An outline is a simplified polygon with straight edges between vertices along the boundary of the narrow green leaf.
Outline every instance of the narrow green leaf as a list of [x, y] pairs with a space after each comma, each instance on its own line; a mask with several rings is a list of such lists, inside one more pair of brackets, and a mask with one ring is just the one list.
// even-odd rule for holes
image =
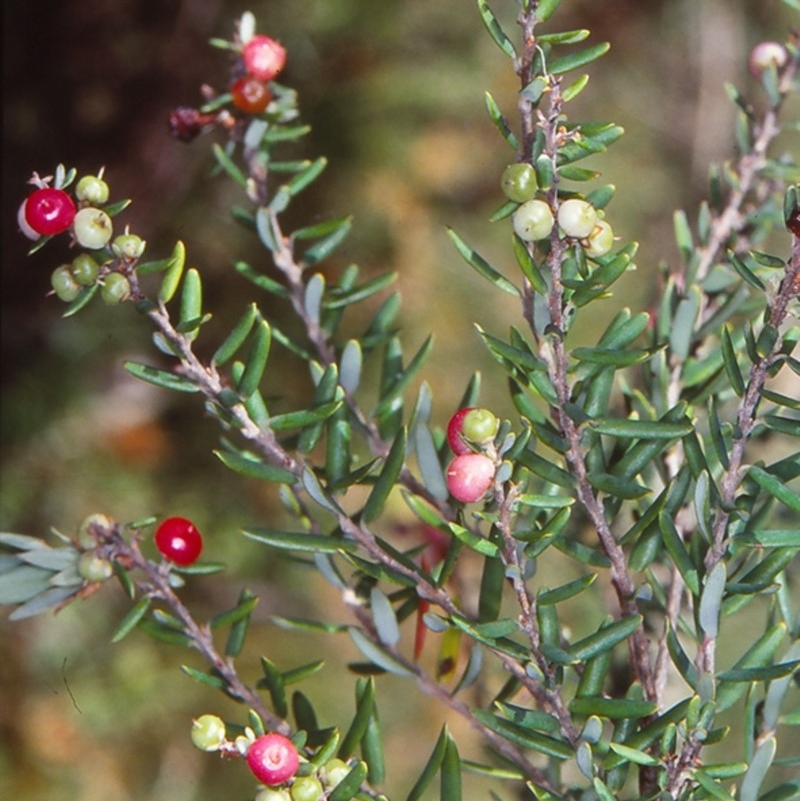
[[529, 251], [527, 246], [518, 236], [513, 235], [513, 247], [516, 258], [521, 270], [525, 276], [530, 282], [535, 291], [544, 296], [548, 294], [548, 288], [547, 283], [542, 275]]
[[571, 70], [581, 68], [591, 63], [601, 57], [610, 49], [610, 43], [606, 42], [593, 45], [578, 52], [569, 54], [552, 60], [547, 66], [548, 72], [554, 75], [562, 74]]
[[[586, 87], [589, 81], [589, 74], [584, 74], [577, 79], [563, 90], [562, 95], [564, 103], [569, 102], [577, 97]], [[592, 171], [596, 178], [599, 174]], [[592, 180], [588, 178], [585, 180]]]
[[213, 629], [235, 624], [249, 617], [252, 613], [258, 603], [259, 599], [257, 596], [253, 596], [239, 601], [236, 606], [231, 609], [216, 615], [209, 619], [208, 624], [211, 629]]
[[338, 783], [330, 793], [328, 797], [328, 801], [349, 801], [360, 789], [362, 784], [367, 777], [368, 771], [367, 763], [363, 761], [356, 763], [346, 776]]
[[707, 637], [714, 637], [718, 636], [721, 605], [727, 579], [726, 567], [724, 562], [718, 562], [707, 576], [701, 593], [698, 614], [698, 624]]
[[539, 0], [536, 7], [536, 19], [540, 22], [545, 22], [554, 12], [562, 0]]
[[764, 469], [756, 465], [752, 465], [748, 471], [748, 476], [754, 480], [759, 486], [789, 508], [796, 512], [800, 512], [800, 495], [792, 490], [777, 477]]
[[800, 529], [787, 529], [785, 530], [766, 530], [751, 532], [737, 537], [735, 542], [755, 547], [770, 548], [800, 548]]
[[508, 720], [499, 717], [481, 709], [475, 709], [472, 714], [484, 725], [491, 730], [516, 744], [561, 760], [567, 759], [574, 756], [574, 751], [569, 744], [553, 737], [537, 732]]
[[238, 166], [234, 163], [230, 157], [218, 143], [214, 143], [212, 146], [213, 153], [218, 163], [229, 176], [237, 183], [245, 188], [248, 180]]
[[586, 347], [575, 347], [572, 352], [573, 357], [579, 361], [606, 366], [625, 367], [642, 363], [652, 357], [654, 351], [638, 349], [626, 350]]
[[414, 448], [423, 483], [434, 498], [444, 501], [448, 496], [448, 490], [444, 474], [431, 432], [426, 424], [418, 421], [414, 428]]
[[651, 492], [650, 488], [636, 482], [607, 473], [596, 472], [592, 472], [587, 475], [588, 482], [596, 489], [613, 497], [629, 500], [634, 500], [643, 497]]
[[342, 407], [344, 401], [340, 399], [317, 405], [313, 409], [293, 411], [269, 417], [269, 427], [275, 431], [283, 431], [298, 428], [304, 428], [308, 426], [326, 421]]
[[461, 765], [458, 750], [455, 742], [448, 732], [446, 746], [440, 772], [440, 801], [462, 801]]
[[377, 418], [382, 418], [394, 408], [402, 393], [414, 379], [426, 360], [433, 345], [433, 335], [427, 337], [404, 371], [402, 370], [382, 395], [380, 402], [374, 411], [373, 416]]
[[481, 275], [500, 289], [514, 296], [519, 296], [519, 289], [491, 265], [479, 254], [463, 241], [453, 229], [448, 228], [447, 232], [463, 259]]
[[407, 431], [404, 426], [398, 432], [386, 459], [382, 470], [368, 498], [362, 513], [362, 518], [367, 524], [379, 516], [388, 497], [395, 484], [404, 464], [407, 447]]
[[291, 702], [292, 712], [297, 728], [306, 731], [310, 735], [317, 732], [319, 729], [316, 713], [311, 702], [306, 695], [299, 691], [295, 691], [292, 695]]
[[728, 326], [723, 326], [721, 333], [721, 350], [727, 375], [733, 389], [739, 397], [743, 397], [745, 390], [745, 386], [741, 371], [738, 364], [736, 353]]
[[164, 274], [158, 293], [158, 300], [164, 303], [168, 303], [173, 297], [179, 286], [185, 264], [186, 254], [184, 243], [178, 239], [174, 247]]
[[699, 596], [700, 588], [698, 572], [694, 565], [687, 549], [672, 519], [670, 512], [665, 509], [659, 513], [659, 525], [665, 546], [673, 561], [686, 582], [687, 586], [695, 596]]
[[584, 661], [613, 648], [618, 643], [632, 635], [641, 625], [642, 619], [641, 615], [637, 615], [620, 619], [573, 644], [566, 650], [573, 661]]
[[119, 642], [133, 630], [150, 608], [151, 603], [151, 599], [147, 596], [140, 598], [137, 602], [125, 616], [116, 629], [111, 639], [112, 643]]
[[505, 570], [502, 560], [494, 558], [485, 558], [481, 578], [478, 605], [478, 617], [481, 622], [492, 621], [496, 620], [500, 610], [505, 582]]
[[71, 586], [54, 586], [41, 592], [20, 605], [8, 616], [9, 620], [16, 621], [34, 616], [54, 607], [58, 607], [79, 591], [80, 585]]
[[543, 605], [556, 604], [568, 599], [582, 592], [589, 587], [593, 585], [597, 577], [597, 573], [591, 573], [579, 578], [568, 582], [554, 589], [541, 588], [537, 593], [537, 605]]
[[667, 644], [669, 653], [673, 663], [687, 682], [693, 689], [697, 688], [699, 677], [697, 669], [684, 650], [679, 640], [674, 627], [669, 625], [667, 631]]
[[343, 759], [347, 759], [354, 755], [357, 747], [366, 733], [369, 722], [375, 711], [375, 691], [374, 680], [370, 678], [365, 683], [362, 691], [357, 698], [357, 706], [356, 713], [346, 733], [342, 739], [338, 751], [338, 756]]
[[259, 315], [257, 307], [255, 303], [251, 303], [236, 325], [219, 347], [212, 358], [212, 362], [216, 365], [221, 365], [230, 360], [244, 343], [248, 336]]
[[183, 392], [195, 392], [199, 391], [199, 387], [191, 380], [167, 371], [150, 366], [128, 361], [122, 363], [126, 370], [136, 377], [147, 382], [166, 389]]
[[500, 552], [500, 548], [497, 544], [486, 538], [474, 533], [468, 529], [454, 522], [450, 522], [448, 527], [452, 534], [458, 539], [470, 548], [481, 554], [490, 558], [497, 558]]
[[406, 801], [419, 801], [425, 791], [432, 781], [443, 761], [448, 741], [448, 733], [446, 727], [443, 727], [432, 752], [419, 777], [413, 786], [407, 797]]
[[658, 760], [652, 756], [644, 752], [628, 747], [621, 743], [610, 742], [609, 746], [611, 750], [623, 757], [628, 761], [637, 764], [648, 766], [656, 766], [660, 764]]
[[485, 92], [484, 98], [487, 111], [491, 119], [495, 126], [507, 143], [514, 151], [518, 151], [519, 147], [518, 139], [509, 127], [505, 118], [495, 100], [489, 92]]
[[[225, 656], [234, 657], [240, 654], [245, 642], [250, 620], [249, 613], [232, 623], [226, 642], [225, 649]], [[257, 597], [255, 596], [246, 589], [242, 589], [239, 596], [239, 606], [249, 602], [254, 598], [257, 602]]]
[[485, 0], [478, 0], [478, 7], [483, 22], [486, 28], [493, 40], [504, 53], [512, 59], [516, 57], [516, 51], [511, 41], [503, 30], [491, 9]]
[[655, 713], [659, 707], [653, 702], [622, 698], [611, 698], [585, 696], [573, 698], [569, 703], [569, 709], [573, 714], [589, 716], [595, 715], [612, 719], [622, 719], [629, 718], [634, 719], [646, 717]]
[[627, 419], [603, 418], [605, 419], [592, 420], [589, 424], [592, 429], [600, 433], [618, 437], [625, 437], [639, 439], [676, 439], [687, 435], [693, 432], [694, 428], [691, 422], [687, 420], [680, 422], [673, 422]]
[[349, 635], [360, 652], [370, 661], [387, 672], [403, 677], [412, 677], [416, 674], [411, 670], [384, 651], [367, 638], [365, 634], [358, 629], [351, 627], [348, 630]]
[[740, 801], [757, 801], [760, 789], [774, 759], [777, 748], [777, 743], [775, 737], [771, 736], [761, 742], [752, 759], [749, 767], [742, 781], [739, 794]]
[[394, 647], [400, 641], [400, 632], [396, 615], [391, 603], [385, 594], [377, 587], [373, 587], [370, 593], [370, 605], [377, 635], [382, 644]]
[[221, 690], [225, 690], [227, 686], [225, 680], [218, 676], [209, 674], [185, 665], [181, 665], [181, 669], [186, 675], [207, 686]]
[[254, 456], [240, 452], [215, 450], [214, 453], [225, 466], [234, 471], [246, 476], [283, 484], [294, 484], [297, 480], [296, 476], [288, 470], [260, 461]]
[[695, 332], [695, 328], [702, 300], [702, 294], [700, 288], [692, 285], [678, 304], [669, 333], [669, 344], [677, 359], [682, 362], [686, 360], [690, 351]]
[[247, 527], [241, 532], [251, 539], [279, 549], [303, 552], [322, 553], [335, 553], [340, 552], [351, 553], [358, 551], [358, 544], [353, 540], [334, 536], [313, 534], [304, 532], [289, 532], [257, 527]]
[[304, 251], [302, 258], [302, 262], [308, 266], [313, 266], [326, 259], [341, 245], [348, 235], [352, 227], [352, 218], [346, 217], [338, 226], [335, 230]]
[[301, 192], [318, 178], [327, 165], [327, 158], [321, 157], [312, 162], [308, 163], [306, 167], [299, 172], [286, 184], [286, 188], [290, 195], [295, 196]]

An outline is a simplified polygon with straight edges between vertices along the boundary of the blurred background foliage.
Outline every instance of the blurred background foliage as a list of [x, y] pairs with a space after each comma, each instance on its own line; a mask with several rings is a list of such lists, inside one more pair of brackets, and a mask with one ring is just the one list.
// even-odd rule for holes
[[[433, 330], [437, 347], [424, 375], [434, 389], [436, 417], [444, 424], [475, 366], [484, 374], [483, 401], [510, 415], [504, 384], [478, 342], [472, 322], [502, 332], [518, 310], [462, 264], [444, 232], [448, 224], [497, 264], [512, 268], [507, 224], [489, 225], [488, 216], [502, 203], [497, 176], [515, 154], [506, 152], [484, 112], [483, 93], [489, 89], [512, 118], [517, 87], [507, 61], [486, 36], [472, 0], [272, 0], [252, 3], [205, 0], [91, 0], [47, 5], [13, 0], [3, 3], [2, 442], [0, 529], [43, 535], [54, 525], [69, 534], [86, 514], [99, 510], [124, 521], [151, 515], [189, 515], [205, 534], [207, 558], [224, 560], [262, 600], [256, 614], [260, 629], [241, 661], [246, 677], [265, 651], [285, 668], [319, 656], [318, 640], [284, 635], [267, 621], [269, 614], [326, 615], [336, 599], [302, 564], [276, 563], [269, 552], [236, 534], [241, 525], [273, 521], [278, 514], [271, 490], [227, 472], [210, 453], [219, 435], [192, 396], [173, 395], [139, 384], [118, 367], [123, 358], [155, 359], [148, 329], [131, 306], [109, 309], [97, 302], [75, 320], [61, 320], [59, 302], [45, 298], [51, 269], [69, 254], [59, 241], [27, 259], [27, 242], [16, 230], [16, 212], [33, 169], [48, 175], [59, 161], [91, 173], [104, 164], [113, 197], [136, 200], [123, 218], [158, 259], [181, 237], [205, 277], [206, 305], [221, 320], [231, 320], [251, 298], [251, 287], [230, 268], [235, 259], [263, 265], [267, 254], [228, 215], [240, 194], [228, 181], [210, 176], [209, 139], [187, 146], [166, 137], [166, 117], [173, 105], [199, 105], [202, 82], [224, 89], [229, 57], [205, 45], [210, 36], [229, 36], [236, 16], [250, 7], [262, 31], [282, 40], [290, 54], [283, 81], [299, 90], [304, 119], [314, 125], [303, 155], [328, 155], [331, 166], [295, 208], [298, 224], [353, 212], [355, 230], [327, 273], [356, 261], [366, 275], [395, 270], [404, 300], [402, 318], [407, 355]], [[29, 624], [0, 623], [0, 797], [30, 801], [203, 801], [252, 798], [253, 779], [238, 763], [221, 763], [192, 749], [188, 737], [190, 717], [211, 710], [233, 719], [240, 712], [183, 676], [175, 667], [194, 658], [135, 633], [117, 647], [108, 643], [109, 633], [127, 607], [120, 591], [109, 585], [99, 596]], [[639, 269], [620, 280], [615, 296], [584, 322], [575, 339], [592, 337], [621, 304], [645, 308], [658, 294], [658, 263], [673, 259], [671, 212], [702, 197], [708, 162], [732, 154], [732, 109], [722, 88], [725, 79], [754, 92], [745, 68], [749, 47], [765, 38], [782, 38], [799, 21], [777, 0], [569, 0], [552, 21], [558, 28], [589, 27], [594, 41], [611, 40], [612, 52], [593, 67], [590, 89], [573, 104], [572, 117], [620, 122], [629, 134], [594, 164], [619, 191], [607, 214], [618, 235], [640, 239]], [[389, 763], [389, 788], [403, 794], [432, 747], [441, 713], [401, 681], [381, 679], [379, 697], [388, 749], [400, 755]], [[326, 682], [305, 688], [325, 721], [341, 721], [352, 709], [349, 686], [332, 691], [336, 669], [355, 657], [347, 642], [331, 641]], [[202, 614], [234, 603], [239, 588], [217, 578], [191, 581], [186, 594]], [[298, 398], [308, 391], [307, 375], [276, 352], [270, 395]], [[513, 3], [497, 0], [494, 10], [513, 29]], [[469, 797], [486, 797], [485, 783], [468, 779]], [[205, 334], [209, 351], [223, 324], [211, 324]], [[600, 613], [579, 606], [570, 610], [577, 628], [582, 616]], [[553, 564], [566, 578], [574, 566]], [[398, 531], [408, 521], [398, 506]], [[260, 297], [271, 316], [274, 300]], [[290, 328], [284, 310], [273, 311]]]

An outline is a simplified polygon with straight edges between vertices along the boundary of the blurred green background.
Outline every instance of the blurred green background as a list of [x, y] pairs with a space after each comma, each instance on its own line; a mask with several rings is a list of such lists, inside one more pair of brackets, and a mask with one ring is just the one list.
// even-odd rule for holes
[[[166, 117], [172, 106], [199, 104], [199, 85], [225, 86], [227, 55], [205, 46], [209, 36], [227, 36], [241, 11], [253, 9], [261, 31], [282, 40], [290, 54], [283, 81], [299, 89], [303, 118], [314, 126], [302, 155], [328, 155], [330, 167], [297, 208], [297, 223], [353, 213], [356, 227], [328, 274], [354, 261], [369, 275], [392, 269], [399, 274], [407, 355], [433, 330], [437, 347], [424, 375], [434, 389], [436, 419], [444, 424], [475, 366], [484, 373], [484, 401], [509, 414], [503, 381], [480, 347], [472, 322], [502, 333], [518, 311], [506, 297], [491, 293], [454, 252], [444, 230], [449, 225], [496, 263], [511, 269], [507, 226], [487, 223], [501, 201], [497, 176], [513, 155], [498, 138], [483, 108], [488, 89], [512, 117], [517, 86], [508, 62], [486, 35], [472, 0], [275, 0], [251, 4], [218, 0], [92, 0], [48, 5], [12, 0], [3, 5], [2, 417], [0, 529], [44, 536], [52, 525], [69, 534], [85, 515], [99, 510], [125, 521], [153, 514], [190, 516], [205, 534], [208, 558], [226, 560], [242, 582], [262, 596], [246, 674], [252, 677], [262, 650], [287, 667], [315, 658], [320, 644], [308, 637], [287, 638], [265, 621], [271, 613], [328, 615], [336, 600], [311, 574], [237, 535], [244, 524], [273, 524], [279, 517], [271, 490], [227, 472], [211, 454], [219, 435], [194, 398], [168, 394], [136, 383], [119, 366], [123, 359], [154, 360], [149, 330], [133, 309], [92, 306], [76, 319], [63, 321], [59, 302], [45, 297], [52, 268], [68, 255], [60, 242], [27, 259], [27, 242], [16, 230], [16, 212], [32, 170], [49, 174], [59, 161], [91, 173], [104, 164], [113, 197], [136, 200], [122, 219], [148, 241], [151, 256], [164, 256], [179, 237], [204, 275], [208, 308], [227, 321], [251, 299], [251, 287], [232, 272], [234, 259], [264, 265], [265, 253], [227, 214], [239, 193], [224, 180], [209, 177], [209, 140], [186, 146], [166, 137]], [[0, 623], [0, 797], [23, 801], [204, 801], [251, 798], [253, 781], [240, 764], [218, 764], [189, 745], [188, 721], [206, 710], [236, 718], [242, 712], [181, 675], [175, 666], [194, 657], [136, 634], [112, 647], [108, 635], [127, 607], [117, 588], [109, 586], [91, 600], [26, 624]], [[726, 79], [755, 92], [745, 66], [748, 49], [763, 38], [782, 38], [798, 21], [779, 0], [569, 0], [552, 21], [557, 28], [589, 27], [594, 41], [611, 40], [612, 53], [592, 68], [591, 88], [573, 105], [573, 117], [620, 122], [629, 135], [594, 164], [619, 191], [607, 214], [618, 235], [642, 241], [637, 270], [620, 281], [616, 295], [578, 329], [577, 338], [594, 336], [620, 305], [645, 306], [656, 296], [658, 262], [674, 259], [670, 213], [702, 196], [708, 162], [731, 154], [733, 113], [721, 85]], [[382, 678], [378, 691], [389, 748], [401, 754], [389, 766], [389, 788], [402, 794], [431, 748], [443, 713], [400, 682]], [[331, 690], [337, 667], [356, 657], [347, 642], [332, 641], [326, 680], [306, 687], [326, 723], [342, 722], [353, 705], [347, 688]], [[239, 588], [212, 579], [191, 582], [187, 597], [202, 612], [233, 603]], [[294, 362], [278, 358], [275, 394], [298, 396], [307, 391], [307, 379]], [[513, 29], [514, 5], [496, 0], [496, 11]], [[469, 779], [472, 797], [486, 797], [486, 784]], [[596, 610], [573, 609], [575, 627]], [[210, 344], [223, 328], [212, 323], [206, 334]]]

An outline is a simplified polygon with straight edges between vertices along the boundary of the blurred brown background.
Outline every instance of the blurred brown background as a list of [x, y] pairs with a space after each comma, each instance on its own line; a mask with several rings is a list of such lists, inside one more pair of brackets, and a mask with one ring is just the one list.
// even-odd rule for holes
[[[471, 322], [502, 333], [516, 312], [506, 297], [490, 293], [454, 252], [443, 229], [448, 224], [499, 265], [512, 269], [506, 227], [486, 221], [501, 201], [498, 174], [512, 158], [484, 113], [483, 92], [489, 89], [511, 116], [517, 87], [508, 62], [487, 36], [471, 0], [277, 0], [250, 4], [217, 0], [93, 0], [47, 4], [10, 0], [3, 5], [2, 442], [0, 529], [42, 535], [53, 525], [69, 534], [86, 514], [99, 510], [126, 521], [151, 514], [191, 516], [206, 535], [208, 558], [225, 560], [263, 598], [256, 617], [263, 622], [270, 613], [311, 614], [334, 603], [328, 592], [300, 568], [290, 567], [236, 534], [242, 525], [272, 522], [276, 508], [269, 490], [226, 472], [210, 453], [219, 436], [195, 400], [138, 386], [117, 367], [123, 358], [154, 359], [149, 331], [133, 309], [92, 306], [75, 320], [62, 321], [60, 303], [45, 296], [51, 271], [68, 253], [58, 242], [27, 259], [27, 242], [16, 230], [16, 212], [33, 169], [48, 175], [59, 161], [90, 173], [105, 165], [113, 197], [136, 200], [123, 217], [158, 259], [181, 237], [205, 277], [207, 307], [229, 321], [251, 298], [250, 286], [230, 269], [236, 258], [262, 265], [266, 254], [227, 215], [236, 189], [209, 174], [209, 139], [186, 146], [167, 138], [164, 124], [171, 106], [198, 104], [200, 83], [224, 86], [228, 57], [205, 46], [209, 36], [228, 36], [243, 9], [254, 10], [260, 31], [281, 39], [290, 53], [283, 81], [299, 89], [303, 118], [314, 126], [303, 155], [327, 154], [331, 165], [297, 209], [299, 223], [353, 212], [356, 228], [331, 270], [356, 260], [366, 274], [398, 270], [408, 355], [434, 330], [438, 344], [425, 376], [433, 384], [437, 421], [444, 423], [475, 365], [484, 373], [484, 400], [508, 412], [501, 379], [480, 347]], [[194, 657], [135, 635], [114, 647], [107, 635], [127, 608], [117, 588], [108, 587], [92, 600], [27, 624], [0, 623], [0, 797], [22, 801], [204, 801], [251, 798], [253, 782], [240, 764], [218, 764], [189, 745], [188, 720], [201, 712], [241, 713], [181, 675], [175, 666]], [[755, 92], [745, 68], [746, 52], [761, 38], [780, 38], [799, 22], [779, 0], [570, 0], [552, 22], [559, 29], [589, 27], [594, 41], [611, 40], [612, 53], [592, 68], [591, 86], [572, 111], [575, 118], [612, 120], [625, 126], [629, 134], [596, 164], [619, 191], [607, 214], [618, 234], [642, 241], [638, 271], [621, 280], [615, 299], [577, 334], [589, 338], [621, 304], [642, 306], [654, 296], [658, 262], [673, 259], [671, 212], [701, 197], [708, 161], [732, 153], [732, 112], [721, 85], [726, 79]], [[382, 679], [384, 727], [407, 761], [390, 763], [390, 788], [401, 794], [409, 789], [409, 768], [427, 758], [441, 713], [400, 683]], [[261, 642], [288, 667], [308, 660], [319, 643], [302, 637], [286, 640], [264, 623]], [[233, 602], [238, 588], [208, 579], [188, 592], [199, 610]], [[353, 701], [309, 683], [307, 690], [329, 722], [342, 722]], [[306, 378], [277, 356], [281, 394], [303, 393]], [[330, 678], [354, 653], [332, 642]], [[496, 11], [513, 29], [514, 3], [495, 0]], [[474, 796], [485, 797], [485, 785], [467, 780]], [[257, 642], [245, 672], [256, 669]], [[434, 733], [417, 739], [421, 721]]]

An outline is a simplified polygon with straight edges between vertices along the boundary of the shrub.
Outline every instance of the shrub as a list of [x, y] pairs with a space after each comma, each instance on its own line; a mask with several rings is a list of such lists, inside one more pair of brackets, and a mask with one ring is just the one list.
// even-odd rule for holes
[[[478, 406], [482, 379], [477, 371], [463, 388], [454, 432], [438, 422], [424, 370], [432, 339], [407, 355], [397, 328], [399, 295], [390, 293], [392, 274], [363, 278], [355, 265], [334, 273], [328, 264], [351, 230], [349, 216], [296, 224], [303, 192], [323, 174], [327, 161], [294, 157], [305, 134], [295, 91], [274, 79], [283, 65], [284, 47], [256, 31], [254, 15], [243, 14], [232, 39], [212, 42], [235, 57], [229, 90], [170, 114], [170, 133], [184, 143], [210, 136], [216, 168], [240, 189], [233, 216], [271, 257], [261, 268], [239, 261], [235, 267], [257, 298], [212, 341], [201, 268], [187, 268], [185, 245], [152, 259], [141, 236], [118, 228], [129, 201], [110, 201], [105, 175], [81, 176], [60, 164], [48, 179], [33, 174], [34, 196], [56, 196], [71, 213], [51, 229], [21, 211], [37, 251], [54, 235], [72, 236], [80, 254], [55, 269], [51, 286], [72, 317], [99, 295], [109, 305], [133, 306], [152, 329], [158, 354], [146, 363], [126, 361], [127, 372], [166, 391], [192, 393], [224, 432], [215, 454], [229, 470], [270, 486], [292, 522], [245, 525], [245, 537], [317, 571], [337, 592], [349, 622], [281, 616], [274, 621], [286, 630], [351, 638], [356, 705], [352, 718], [327, 724], [306, 694], [291, 687], [324, 671], [321, 658], [293, 665], [260, 641], [259, 678], [250, 679], [249, 624], [259, 598], [245, 587], [234, 605], [201, 620], [184, 597], [185, 585], [218, 581], [225, 565], [197, 559], [203, 542], [192, 521], [179, 517], [119, 521], [107, 513], [89, 515], [73, 536], [0, 535], [0, 602], [17, 606], [9, 618], [19, 621], [88, 597], [114, 577], [131, 600], [111, 639], [116, 642], [138, 630], [201, 654], [205, 667], [182, 667], [188, 676], [238, 702], [221, 718], [202, 709], [186, 726], [187, 743], [259, 765], [255, 775], [278, 789], [253, 786], [253, 796], [338, 801], [381, 797], [394, 753], [384, 751], [377, 706], [382, 674], [394, 674], [480, 734], [483, 752], [469, 758], [447, 724], [407, 788], [408, 801], [420, 798], [438, 775], [440, 797], [458, 800], [470, 775], [489, 777], [498, 797], [531, 794], [542, 801], [561, 798], [789, 799], [800, 794], [797, 780], [775, 785], [770, 770], [798, 759], [775, 755], [796, 724], [800, 625], [789, 574], [800, 546], [798, 400], [779, 381], [800, 371], [794, 322], [800, 290], [800, 166], [776, 145], [786, 98], [800, 86], [798, 39], [758, 45], [749, 62], [763, 93], [756, 104], [729, 87], [737, 112], [737, 156], [710, 171], [708, 198], [695, 214], [676, 212], [674, 226], [680, 261], [661, 268], [658, 295], [651, 311], [620, 310], [591, 344], [574, 344], [574, 326], [602, 306], [616, 280], [633, 268], [637, 245], [613, 237], [613, 189], [580, 162], [612, 146], [624, 132], [612, 122], [585, 122], [568, 116], [589, 78], [581, 72], [609, 49], [584, 30], [558, 31], [550, 20], [559, 0], [519, 0], [519, 37], [504, 29], [485, 0], [478, 0], [478, 17], [520, 81], [518, 109], [504, 111], [489, 93], [485, 105], [510, 163], [498, 177], [498, 207], [491, 222], [506, 229], [513, 269], [494, 264], [469, 244], [470, 235], [448, 231], [456, 250], [494, 294], [511, 296], [519, 314], [506, 333], [477, 329], [516, 412], [499, 423], [490, 409], [470, 418], [459, 411]], [[309, 376], [310, 400], [304, 407], [279, 396], [282, 375], [270, 368], [275, 349], [285, 350]], [[248, 42], [269, 43], [270, 74], [248, 74]], [[566, 626], [564, 609], [579, 597], [598, 610], [597, 618]], [[575, 577], [554, 583], [546, 568], [555, 552], [570, 563]], [[741, 656], [730, 664], [717, 657], [720, 639], [739, 634]], [[735, 708], [746, 722], [736, 742], [720, 718]], [[397, 533], [399, 503], [418, 535], [412, 544]], [[740, 621], [755, 606], [764, 622], [752, 636]], [[301, 333], [280, 327], [279, 304], [294, 313]], [[257, 83], [258, 103], [239, 98], [243, 80]], [[149, 558], [153, 531], [161, 558]]]

